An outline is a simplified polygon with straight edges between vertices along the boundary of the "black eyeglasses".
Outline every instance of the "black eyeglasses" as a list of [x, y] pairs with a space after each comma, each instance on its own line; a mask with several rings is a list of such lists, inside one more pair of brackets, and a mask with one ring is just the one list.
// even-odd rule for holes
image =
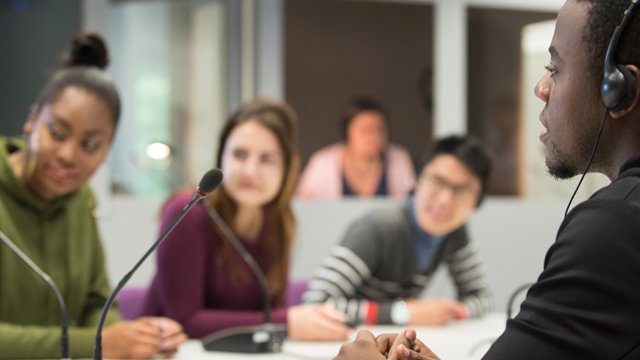
[[454, 184], [450, 182], [446, 179], [438, 175], [432, 174], [426, 174], [422, 176], [425, 182], [430, 185], [433, 189], [435, 191], [451, 190], [454, 196], [454, 199], [459, 202], [468, 202], [477, 201], [478, 191], [468, 184]]

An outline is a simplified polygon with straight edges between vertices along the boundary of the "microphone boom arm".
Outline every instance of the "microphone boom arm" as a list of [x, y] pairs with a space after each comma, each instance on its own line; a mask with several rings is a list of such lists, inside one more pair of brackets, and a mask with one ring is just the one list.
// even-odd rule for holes
[[32, 271], [36, 273], [41, 280], [53, 291], [59, 308], [61, 319], [61, 355], [62, 359], [69, 359], [68, 317], [66, 307], [60, 291], [51, 278], [17, 247], [7, 236], [4, 232], [0, 231], [0, 238], [4, 244], [28, 266]]
[[212, 333], [202, 339], [203, 347], [209, 351], [237, 352], [248, 353], [273, 353], [282, 351], [282, 346], [286, 333], [286, 325], [272, 323], [271, 297], [267, 279], [262, 269], [218, 213], [213, 207], [207, 204], [206, 209], [211, 219], [247, 265], [254, 274], [264, 295], [264, 304], [263, 308], [264, 320], [262, 324], [258, 325], [237, 326]]
[[191, 200], [181, 211], [178, 217], [177, 216], [163, 233], [134, 266], [118, 283], [104, 304], [97, 327], [94, 348], [94, 360], [102, 359], [102, 339], [101, 334], [107, 314], [116, 296], [135, 272], [142, 264], [154, 251], [160, 244], [174, 229], [177, 225], [186, 215], [193, 206], [205, 197], [206, 193], [200, 191], [196, 191]]
[[250, 268], [256, 277], [261, 287], [265, 297], [264, 302], [264, 323], [269, 324], [271, 323], [271, 314], [270, 293], [267, 280], [263, 272], [253, 257], [249, 253], [244, 246], [240, 243], [227, 224], [226, 224], [217, 211], [210, 206], [206, 206], [208, 214], [237, 252], [243, 259]]
[[190, 210], [197, 203], [221, 184], [223, 177], [222, 173], [218, 168], [213, 168], [205, 173], [201, 179], [197, 188], [190, 201], [150, 248], [126, 275], [120, 280], [107, 299], [103, 307], [96, 329], [96, 334], [94, 346], [93, 358], [97, 360], [102, 360], [102, 339], [101, 334], [107, 314], [115, 298], [118, 293], [128, 281], [133, 274], [150, 255], [171, 232]]

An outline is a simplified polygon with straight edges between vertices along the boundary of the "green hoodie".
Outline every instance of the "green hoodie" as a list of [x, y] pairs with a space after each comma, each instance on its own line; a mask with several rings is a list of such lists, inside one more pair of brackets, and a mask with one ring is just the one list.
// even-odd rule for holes
[[[68, 311], [70, 352], [72, 357], [91, 357], [95, 329], [101, 309], [110, 292], [110, 285], [106, 271], [103, 251], [95, 219], [92, 214], [94, 198], [88, 184], [67, 196], [48, 203], [41, 202], [13, 172], [8, 161], [9, 154], [25, 146], [24, 140], [0, 138], [0, 229], [34, 262], [51, 277], [61, 291]], [[15, 255], [0, 242], [0, 358], [60, 358], [60, 315], [53, 292]], [[111, 323], [120, 319], [116, 309], [111, 310], [106, 323]]]

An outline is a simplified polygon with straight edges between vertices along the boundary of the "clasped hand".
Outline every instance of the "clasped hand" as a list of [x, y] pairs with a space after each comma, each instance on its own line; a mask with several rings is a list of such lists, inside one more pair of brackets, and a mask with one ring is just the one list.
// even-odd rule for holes
[[103, 353], [105, 358], [130, 358], [141, 359], [150, 358], [157, 355], [164, 357], [170, 357], [177, 352], [179, 345], [186, 341], [187, 337], [184, 333], [180, 324], [168, 318], [154, 317], [142, 317], [132, 321], [121, 321], [108, 326], [104, 329], [102, 334], [103, 346]]
[[370, 331], [364, 330], [360, 331], [353, 342], [343, 345], [334, 360], [381, 359], [408, 360], [440, 360], [426, 345], [416, 338], [416, 333], [414, 329], [409, 329], [397, 334], [385, 334], [375, 337]]

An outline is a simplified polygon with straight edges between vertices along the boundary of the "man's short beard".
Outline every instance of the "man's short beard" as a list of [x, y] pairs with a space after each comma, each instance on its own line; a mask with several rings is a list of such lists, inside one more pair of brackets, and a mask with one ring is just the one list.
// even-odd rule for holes
[[[595, 129], [587, 135], [582, 133], [581, 139], [587, 139], [582, 141], [571, 147], [563, 146], [565, 147], [558, 146], [552, 142], [546, 156], [545, 161], [548, 173], [554, 178], [560, 180], [565, 180], [581, 174], [585, 171], [591, 157], [593, 150], [593, 142], [597, 137], [597, 129]], [[596, 158], [594, 162], [598, 163], [598, 157], [602, 158], [604, 149], [599, 149]]]
[[554, 178], [560, 180], [564, 180], [569, 179], [577, 175], [577, 171], [566, 164], [553, 164], [548, 159], [545, 161], [548, 173]]
[[552, 144], [549, 150], [550, 150], [545, 159], [545, 163], [549, 174], [554, 178], [560, 180], [564, 180], [572, 178], [580, 172], [580, 170], [576, 168], [575, 161], [569, 161], [573, 158], [565, 153], [559, 147]]

